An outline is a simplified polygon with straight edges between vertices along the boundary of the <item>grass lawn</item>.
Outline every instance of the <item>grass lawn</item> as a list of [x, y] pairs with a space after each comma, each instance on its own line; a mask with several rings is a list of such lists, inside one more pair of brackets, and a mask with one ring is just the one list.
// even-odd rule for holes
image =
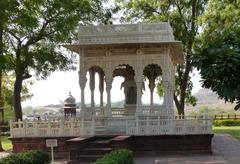
[[214, 134], [215, 133], [219, 134], [222, 133], [226, 133], [231, 135], [236, 138], [240, 140], [240, 126], [231, 126], [229, 127], [223, 126], [221, 127], [213, 127]]
[[13, 149], [12, 148], [12, 144], [10, 140], [9, 141], [8, 136], [1, 136], [1, 140], [3, 149], [6, 151]]

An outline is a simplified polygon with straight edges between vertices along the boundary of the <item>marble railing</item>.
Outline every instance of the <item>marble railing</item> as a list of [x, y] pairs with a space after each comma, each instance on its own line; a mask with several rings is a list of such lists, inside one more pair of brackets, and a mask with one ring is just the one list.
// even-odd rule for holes
[[175, 119], [161, 119], [161, 117], [153, 117], [155, 116], [150, 117], [146, 117], [142, 116], [144, 117], [130, 118], [126, 121], [126, 134], [129, 135], [174, 135], [195, 134], [211, 134], [212, 132], [212, 120], [211, 118], [207, 116], [197, 117], [183, 117], [179, 120], [177, 116]]
[[96, 26], [80, 26], [79, 29], [79, 35], [78, 40], [76, 44], [98, 44], [119, 43], [123, 43], [154, 42], [174, 42], [174, 39], [171, 26], [166, 22], [161, 22], [163, 23], [141, 24], [127, 24]]
[[187, 117], [187, 116], [181, 118], [177, 117], [172, 119], [164, 119], [159, 116], [127, 116], [125, 117], [92, 117], [91, 119], [87, 119], [79, 117], [68, 119], [41, 120], [29, 120], [14, 122], [10, 122], [10, 129], [11, 137], [15, 138], [28, 137], [55, 137], [78, 136], [93, 135], [104, 134], [108, 134], [135, 135], [161, 135], [172, 134], [176, 135], [191, 134], [212, 134], [212, 120], [210, 117], [206, 116]]

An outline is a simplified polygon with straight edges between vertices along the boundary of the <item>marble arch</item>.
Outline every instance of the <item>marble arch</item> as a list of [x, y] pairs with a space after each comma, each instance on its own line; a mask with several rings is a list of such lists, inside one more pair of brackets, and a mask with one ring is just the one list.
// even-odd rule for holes
[[[143, 82], [143, 72], [146, 65], [155, 64], [161, 67], [162, 73], [162, 77], [164, 84], [164, 101], [163, 106], [153, 107], [153, 103], [147, 108], [161, 115], [168, 115], [168, 117], [173, 117], [173, 103], [174, 81], [175, 65], [183, 63], [183, 56], [181, 42], [175, 41], [172, 33], [172, 29], [168, 23], [164, 22], [163, 23], [147, 24], [112, 25], [102, 26], [81, 26], [79, 29], [79, 40], [74, 44], [64, 46], [72, 51], [77, 52], [80, 57], [80, 63], [79, 79], [81, 91], [81, 100], [83, 103], [81, 107], [83, 111], [87, 112], [88, 110], [84, 103], [84, 90], [86, 82], [86, 71], [94, 65], [101, 67], [104, 72], [104, 77], [106, 85], [107, 99], [107, 104], [102, 113], [110, 117], [112, 116], [111, 99], [111, 89], [114, 76], [113, 73], [116, 67], [122, 64], [128, 65], [133, 68], [135, 75], [132, 81], [136, 87], [130, 95], [136, 95], [136, 103], [132, 104], [135, 110], [131, 115], [144, 115], [146, 110], [141, 101]], [[95, 106], [93, 101], [91, 107]], [[132, 100], [134, 100], [133, 96]]]

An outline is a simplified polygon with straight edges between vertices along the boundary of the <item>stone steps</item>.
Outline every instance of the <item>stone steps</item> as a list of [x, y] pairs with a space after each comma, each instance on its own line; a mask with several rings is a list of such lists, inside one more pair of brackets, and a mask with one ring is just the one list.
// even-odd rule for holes
[[110, 152], [115, 149], [123, 148], [127, 148], [126, 141], [127, 140], [128, 140], [130, 136], [112, 135], [97, 135], [99, 136], [95, 136], [84, 138], [77, 138], [67, 141], [69, 149], [69, 159], [68, 164], [91, 163], [95, 162], [97, 159]]
[[94, 138], [84, 143], [86, 144], [83, 145], [76, 143], [77, 144], [81, 146], [75, 147], [75, 149], [70, 150], [70, 159], [69, 164], [94, 162], [99, 158], [100, 158], [104, 155], [112, 151], [111, 144], [110, 145], [111, 140], [116, 136], [102, 136]]
[[110, 152], [111, 150], [112, 152], [112, 148], [85, 148], [79, 152], [79, 154], [84, 155], [93, 155], [91, 154], [98, 155], [104, 155]]

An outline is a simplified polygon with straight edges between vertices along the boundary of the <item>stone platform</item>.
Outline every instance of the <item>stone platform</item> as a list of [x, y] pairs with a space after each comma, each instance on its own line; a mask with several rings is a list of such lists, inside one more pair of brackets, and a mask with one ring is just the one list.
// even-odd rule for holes
[[13, 148], [13, 153], [24, 152], [24, 151], [33, 150], [41, 150], [49, 153], [50, 155], [50, 148], [46, 147], [46, 139], [57, 139], [58, 145], [58, 147], [55, 147], [54, 150], [55, 158], [60, 159], [68, 159], [68, 148], [66, 144], [66, 141], [73, 138], [77, 138], [75, 137], [34, 137], [28, 138], [30, 137], [26, 137], [24, 138], [10, 138], [12, 142]]
[[135, 155], [159, 153], [162, 154], [172, 154], [179, 153], [183, 154], [185, 153], [189, 154], [200, 153], [211, 153], [211, 147], [213, 134], [208, 135], [204, 134], [205, 135], [169, 135], [147, 136], [96, 136], [88, 138], [78, 138], [72, 139], [67, 141], [68, 149], [70, 153], [69, 160], [68, 164], [76, 164], [82, 162], [92, 162], [101, 157], [105, 154], [115, 149], [125, 148], [133, 151]]
[[[158, 153], [163, 154], [196, 153], [212, 153], [211, 147], [213, 134], [201, 134], [197, 135], [167, 135], [145, 136], [131, 136], [109, 135], [81, 137], [52, 137], [58, 140], [58, 147], [54, 148], [55, 157], [59, 159], [69, 159], [72, 163], [82, 161], [86, 162], [93, 161], [107, 153], [115, 149], [124, 148], [130, 149], [136, 154]], [[51, 139], [51, 137], [37, 137], [33, 138], [12, 138], [13, 148], [13, 153], [22, 152], [28, 150], [42, 150], [50, 153], [50, 149], [46, 147], [46, 139]]]

